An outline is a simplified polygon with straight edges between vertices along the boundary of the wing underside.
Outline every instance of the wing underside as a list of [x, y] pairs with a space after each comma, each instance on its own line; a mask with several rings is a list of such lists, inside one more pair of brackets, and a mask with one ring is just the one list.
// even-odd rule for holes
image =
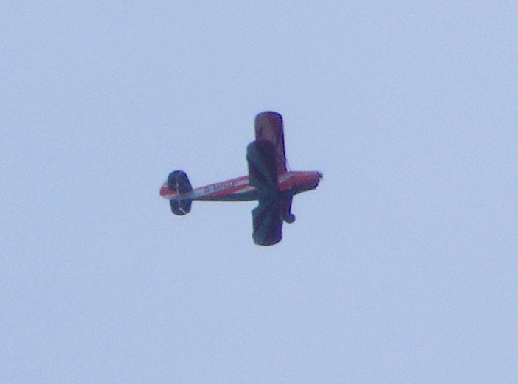
[[292, 196], [281, 194], [277, 177], [287, 172], [286, 165], [282, 115], [274, 112], [262, 112], [255, 117], [255, 141], [249, 144], [247, 151], [247, 158], [249, 169], [249, 184], [257, 189], [259, 204], [252, 212], [253, 222], [253, 239], [255, 244], [265, 246], [273, 245], [282, 240], [282, 221], [293, 222], [294, 218], [290, 215]]
[[247, 158], [249, 170], [249, 182], [250, 186], [257, 188], [259, 193], [263, 195], [268, 194], [276, 193], [278, 189], [277, 169], [275, 159], [275, 150], [272, 144], [268, 141], [261, 140], [250, 143], [247, 148]]
[[282, 219], [280, 203], [280, 199], [265, 199], [259, 201], [259, 205], [252, 211], [253, 223], [253, 239], [255, 244], [265, 246], [273, 245], [282, 240]]
[[247, 149], [247, 158], [249, 169], [249, 184], [257, 189], [259, 201], [259, 205], [252, 211], [253, 223], [253, 238], [255, 243], [259, 245], [272, 245], [278, 243], [282, 237], [282, 216], [280, 198], [280, 192], [278, 187], [276, 163], [273, 145], [269, 141], [261, 140], [250, 143]]

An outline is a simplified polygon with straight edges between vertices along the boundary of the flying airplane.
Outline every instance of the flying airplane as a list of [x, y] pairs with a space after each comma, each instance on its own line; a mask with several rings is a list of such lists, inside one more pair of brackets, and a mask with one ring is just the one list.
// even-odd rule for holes
[[282, 222], [291, 223], [295, 222], [295, 217], [291, 212], [291, 208], [293, 196], [299, 193], [315, 189], [323, 176], [321, 172], [315, 171], [288, 171], [286, 164], [285, 151], [282, 116], [275, 112], [262, 112], [255, 116], [255, 140], [248, 145], [246, 155], [249, 172], [248, 176], [243, 176], [233, 179], [193, 189], [185, 172], [180, 170], [172, 171], [160, 189], [160, 196], [169, 200], [172, 213], [176, 215], [184, 215], [190, 212], [192, 201], [258, 201], [258, 206], [252, 211], [253, 227], [253, 239], [255, 244], [263, 246], [273, 245], [282, 240]]

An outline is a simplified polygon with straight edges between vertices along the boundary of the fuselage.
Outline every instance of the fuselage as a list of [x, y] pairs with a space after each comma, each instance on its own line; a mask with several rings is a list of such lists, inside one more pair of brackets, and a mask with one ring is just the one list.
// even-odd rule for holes
[[[257, 189], [249, 185], [249, 176], [243, 176], [237, 178], [200, 187], [186, 193], [178, 193], [169, 189], [166, 181], [162, 186], [160, 190], [160, 196], [166, 199], [175, 199], [179, 200], [188, 199], [195, 201], [249, 201], [258, 200], [258, 196]], [[289, 171], [278, 176], [278, 184], [280, 192], [295, 194], [314, 189], [318, 186], [319, 182], [322, 177], [322, 173], [315, 171]]]

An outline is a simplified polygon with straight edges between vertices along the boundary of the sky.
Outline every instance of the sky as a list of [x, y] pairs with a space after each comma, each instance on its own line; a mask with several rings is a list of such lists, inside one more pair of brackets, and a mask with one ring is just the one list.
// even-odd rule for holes
[[[517, 383], [518, 373], [518, 127], [518, 8], [509, 1], [438, 1], [110, 1], [7, 1], [0, 4], [0, 272], [0, 383]], [[253, 116], [269, 109], [283, 114], [288, 164], [291, 170], [319, 170], [325, 175], [318, 189], [295, 197], [293, 209], [298, 221], [283, 228], [283, 242], [270, 248], [253, 245], [251, 212], [256, 203], [194, 203], [190, 215], [176, 218], [157, 192], [170, 171], [183, 169], [195, 187], [247, 174], [246, 145], [253, 140]]]

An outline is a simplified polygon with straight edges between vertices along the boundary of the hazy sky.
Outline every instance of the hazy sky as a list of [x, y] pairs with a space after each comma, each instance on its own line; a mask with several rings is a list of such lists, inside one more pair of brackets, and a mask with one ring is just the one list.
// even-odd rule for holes
[[[0, 176], [0, 383], [514, 383], [518, 381], [518, 7], [510, 1], [177, 1], [3, 1], [0, 6]], [[251, 203], [194, 203], [189, 216], [175, 217], [157, 191], [172, 169], [185, 169], [194, 187], [247, 174], [245, 147], [253, 138], [253, 115], [264, 110], [279, 111], [284, 117], [287, 157], [292, 170], [320, 170], [325, 176], [318, 189], [296, 197], [293, 207], [297, 222], [284, 226], [283, 241], [274, 247], [260, 248], [252, 242]]]

